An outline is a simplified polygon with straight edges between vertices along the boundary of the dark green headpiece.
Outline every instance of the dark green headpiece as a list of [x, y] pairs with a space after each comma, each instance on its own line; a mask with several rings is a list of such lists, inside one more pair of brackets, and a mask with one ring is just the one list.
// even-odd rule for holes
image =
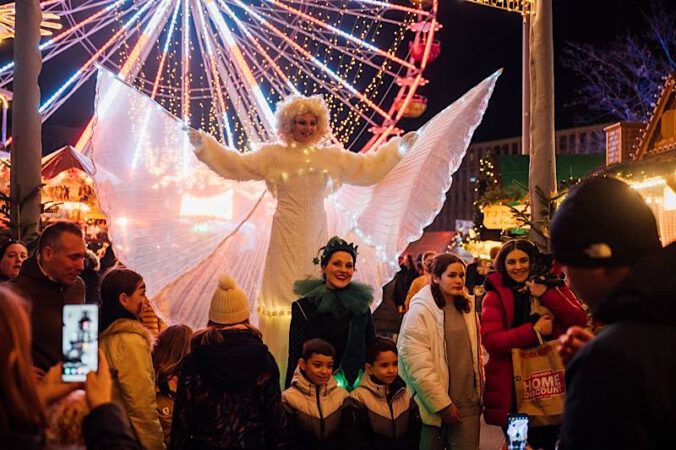
[[325, 246], [319, 249], [318, 253], [318, 257], [314, 258], [313, 262], [315, 265], [319, 264], [324, 268], [327, 264], [332, 254], [338, 251], [343, 251], [352, 255], [355, 266], [356, 264], [358, 246], [355, 246], [354, 243], [349, 243], [337, 236], [333, 236]]

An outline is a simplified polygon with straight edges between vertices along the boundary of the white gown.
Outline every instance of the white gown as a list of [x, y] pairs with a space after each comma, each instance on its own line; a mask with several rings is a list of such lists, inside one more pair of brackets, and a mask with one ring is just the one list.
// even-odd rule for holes
[[230, 180], [263, 180], [277, 204], [272, 221], [270, 239], [257, 306], [259, 325], [267, 344], [280, 365], [285, 365], [285, 356], [288, 351], [288, 342], [283, 337], [288, 335], [291, 307], [291, 302], [298, 298], [292, 291], [294, 281], [310, 276], [317, 276], [320, 268], [312, 263], [318, 251], [328, 240], [328, 228], [324, 200], [338, 189], [342, 183], [367, 186], [373, 185], [382, 180], [401, 158], [399, 147], [399, 138], [392, 139], [377, 151], [363, 154], [349, 152], [338, 146], [320, 147], [295, 143], [291, 146], [276, 144], [266, 145], [256, 152], [242, 153], [221, 146], [215, 139], [203, 133], [204, 144], [196, 151], [197, 157], [219, 175]]
[[[169, 323], [186, 323], [195, 328], [206, 325], [211, 298], [221, 274], [230, 274], [248, 294], [254, 323], [260, 318], [264, 338], [281, 364], [285, 363], [290, 304], [294, 299], [292, 282], [308, 274], [320, 274], [311, 261], [330, 236], [337, 235], [360, 246], [355, 279], [377, 287], [386, 284], [398, 270], [397, 257], [411, 241], [417, 240], [442, 207], [454, 173], [460, 165], [475, 129], [480, 123], [500, 72], [484, 80], [418, 130], [417, 142], [401, 158], [396, 137], [376, 151], [356, 155], [339, 147], [320, 148], [271, 144], [243, 154], [221, 148], [210, 136], [198, 153], [201, 163], [195, 156], [182, 123], [151, 100], [104, 70], [100, 70], [97, 85], [96, 120], [89, 148], [96, 168], [95, 179], [99, 201], [109, 220], [109, 235], [119, 260], [142, 275], [157, 313]], [[377, 288], [373, 309], [380, 303], [380, 292]]]

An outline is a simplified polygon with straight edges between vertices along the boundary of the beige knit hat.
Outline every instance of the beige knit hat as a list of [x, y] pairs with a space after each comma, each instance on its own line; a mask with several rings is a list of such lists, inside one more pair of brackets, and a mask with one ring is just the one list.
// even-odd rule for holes
[[243, 322], [249, 319], [249, 304], [246, 293], [239, 287], [234, 279], [227, 275], [221, 275], [218, 282], [218, 287], [212, 297], [209, 313], [209, 320], [219, 324], [229, 325]]

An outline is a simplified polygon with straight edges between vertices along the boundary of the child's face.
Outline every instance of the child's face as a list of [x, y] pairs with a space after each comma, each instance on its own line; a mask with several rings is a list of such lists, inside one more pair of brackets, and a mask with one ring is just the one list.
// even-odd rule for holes
[[310, 356], [307, 360], [301, 358], [299, 363], [301, 368], [304, 372], [307, 379], [314, 384], [321, 386], [325, 385], [330, 379], [333, 374], [333, 357], [316, 353]]
[[388, 385], [394, 382], [398, 374], [398, 355], [391, 351], [387, 351], [379, 353], [373, 364], [366, 364], [367, 373], [374, 376], [382, 382]]

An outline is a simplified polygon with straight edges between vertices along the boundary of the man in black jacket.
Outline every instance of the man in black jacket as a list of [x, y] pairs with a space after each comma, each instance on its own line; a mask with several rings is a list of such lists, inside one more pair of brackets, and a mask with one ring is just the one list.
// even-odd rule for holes
[[78, 225], [66, 222], [57, 222], [44, 229], [40, 237], [37, 251], [23, 263], [18, 276], [7, 283], [9, 287], [28, 300], [31, 305], [32, 345], [32, 356], [35, 367], [44, 372], [61, 360], [62, 352], [62, 311], [64, 304], [84, 303], [85, 288], [84, 283], [78, 276], [83, 269], [86, 247], [82, 232]]
[[[585, 181], [572, 190], [555, 215], [551, 228], [551, 242], [555, 256], [565, 267], [570, 283], [590, 307], [594, 318], [607, 325], [602, 332], [580, 349], [567, 367], [566, 382], [568, 388], [559, 449], [653, 449], [673, 447], [673, 431], [676, 427], [676, 287], [676, 242], [662, 248], [654, 215], [638, 193], [626, 184], [614, 178], [596, 177]], [[569, 340], [563, 339], [563, 347], [575, 347], [570, 336], [577, 332], [569, 330]]]

